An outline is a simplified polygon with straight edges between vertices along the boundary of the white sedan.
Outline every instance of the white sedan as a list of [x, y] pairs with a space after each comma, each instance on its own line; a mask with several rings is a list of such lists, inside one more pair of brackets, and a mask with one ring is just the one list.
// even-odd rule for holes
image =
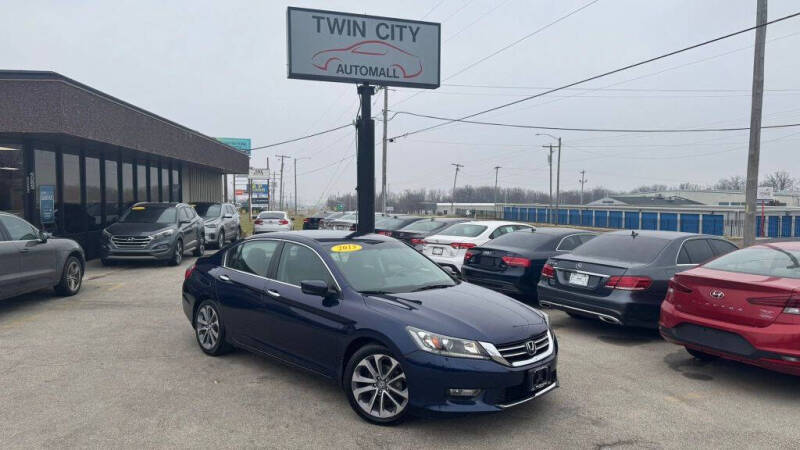
[[437, 234], [424, 238], [422, 253], [441, 266], [452, 268], [456, 273], [460, 273], [464, 258], [468, 249], [484, 244], [490, 240], [507, 233], [522, 230], [536, 230], [533, 226], [514, 222], [498, 221], [469, 221], [455, 224], [443, 230]]
[[286, 212], [280, 211], [263, 211], [259, 213], [254, 222], [254, 227], [253, 234], [281, 231], [289, 231], [293, 229], [292, 221]]

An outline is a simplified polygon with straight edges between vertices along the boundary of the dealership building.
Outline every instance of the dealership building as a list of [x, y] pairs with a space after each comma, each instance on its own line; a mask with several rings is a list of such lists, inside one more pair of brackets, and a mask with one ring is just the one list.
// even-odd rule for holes
[[56, 73], [32, 71], [0, 71], [0, 210], [18, 214], [43, 230], [79, 241], [90, 258], [97, 256], [102, 229], [115, 221], [126, 208], [138, 201], [171, 202], [221, 201], [224, 194], [223, 174], [248, 173], [249, 159], [247, 155], [207, 136]]

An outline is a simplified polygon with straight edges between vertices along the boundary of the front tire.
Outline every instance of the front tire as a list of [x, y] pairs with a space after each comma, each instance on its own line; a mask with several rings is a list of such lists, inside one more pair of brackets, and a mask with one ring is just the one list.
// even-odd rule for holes
[[176, 266], [180, 264], [182, 260], [183, 256], [183, 245], [182, 240], [178, 239], [175, 245], [175, 249], [174, 249], [172, 257], [168, 260], [168, 264], [172, 266]]
[[217, 241], [217, 248], [220, 249], [225, 245], [225, 235], [224, 231], [220, 230]]
[[371, 423], [381, 425], [393, 425], [401, 422], [407, 415], [409, 408], [409, 394], [406, 376], [401, 363], [397, 360], [387, 348], [380, 345], [367, 345], [355, 352], [348, 363], [345, 373], [344, 386], [350, 405], [359, 416]]
[[60, 295], [65, 296], [71, 296], [77, 294], [82, 284], [83, 270], [83, 266], [80, 260], [74, 256], [69, 256], [66, 261], [62, 273], [60, 281], [55, 287], [56, 292]]
[[193, 322], [194, 324], [196, 340], [202, 351], [208, 355], [213, 356], [218, 356], [228, 352], [231, 348], [225, 341], [225, 330], [217, 305], [213, 301], [205, 300], [196, 308]]

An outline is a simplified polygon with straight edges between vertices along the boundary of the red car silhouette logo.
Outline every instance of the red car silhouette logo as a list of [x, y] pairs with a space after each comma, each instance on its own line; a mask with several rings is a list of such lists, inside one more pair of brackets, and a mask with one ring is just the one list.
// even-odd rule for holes
[[385, 67], [395, 68], [399, 71], [399, 75], [405, 79], [417, 77], [422, 73], [423, 69], [421, 61], [419, 57], [397, 47], [382, 41], [362, 41], [345, 48], [324, 50], [312, 55], [312, 63], [318, 70], [335, 72], [340, 64], [346, 66], [355, 65], [362, 66], [366, 65], [381, 66], [391, 61], [393, 63]]

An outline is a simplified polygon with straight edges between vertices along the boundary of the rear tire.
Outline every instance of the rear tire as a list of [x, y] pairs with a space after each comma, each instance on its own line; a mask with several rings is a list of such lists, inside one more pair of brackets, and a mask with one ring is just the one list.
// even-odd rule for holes
[[62, 273], [60, 281], [55, 287], [55, 291], [62, 296], [71, 296], [77, 294], [82, 284], [83, 270], [83, 266], [80, 260], [74, 256], [69, 256], [66, 261]]
[[686, 351], [692, 356], [697, 359], [703, 361], [712, 361], [718, 359], [719, 357], [715, 355], [710, 354], [700, 351], [687, 347], [685, 347]]

